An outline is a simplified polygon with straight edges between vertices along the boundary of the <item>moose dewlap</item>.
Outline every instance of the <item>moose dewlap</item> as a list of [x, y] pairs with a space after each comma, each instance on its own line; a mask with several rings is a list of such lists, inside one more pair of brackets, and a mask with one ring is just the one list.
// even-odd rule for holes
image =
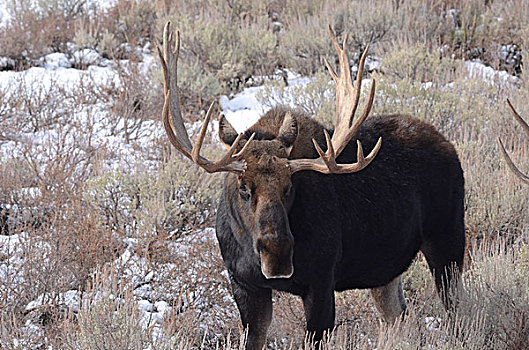
[[[162, 118], [169, 140], [177, 150], [209, 172], [227, 172], [217, 214], [216, 231], [223, 259], [231, 280], [233, 294], [244, 326], [248, 328], [247, 349], [260, 349], [265, 345], [267, 330], [272, 318], [272, 289], [281, 290], [301, 296], [305, 310], [307, 329], [317, 342], [325, 331], [333, 328], [335, 316], [334, 291], [358, 288], [370, 288], [382, 321], [393, 322], [405, 309], [400, 276], [407, 269], [419, 250], [423, 252], [434, 278], [438, 292], [447, 308], [454, 304], [453, 291], [458, 286], [464, 257], [464, 182], [462, 169], [454, 147], [430, 125], [406, 115], [379, 115], [367, 119], [374, 99], [375, 85], [373, 80], [364, 109], [354, 118], [359, 100], [366, 50], [361, 57], [355, 86], [352, 79], [346, 51], [347, 36], [341, 48], [329, 27], [329, 34], [338, 54], [339, 75], [325, 62], [336, 85], [336, 125], [334, 130], [327, 129], [303, 112], [285, 107], [274, 108], [243, 134], [238, 135], [224, 117], [219, 120], [219, 135], [228, 152], [218, 161], [212, 162], [199, 154], [213, 108], [209, 110], [196, 142], [192, 144], [184, 127], [178, 100], [176, 79], [180, 34], [171, 32], [169, 22], [163, 33], [163, 52], [158, 50], [164, 75], [165, 101]], [[371, 152], [364, 156], [362, 144]]]

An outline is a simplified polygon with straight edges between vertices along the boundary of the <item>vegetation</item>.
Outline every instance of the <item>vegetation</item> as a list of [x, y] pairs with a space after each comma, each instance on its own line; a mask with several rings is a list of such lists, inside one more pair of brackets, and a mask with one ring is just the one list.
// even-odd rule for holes
[[[211, 101], [269, 78], [259, 97], [263, 104], [296, 104], [329, 125], [334, 117], [334, 87], [322, 64], [323, 56], [333, 64], [336, 58], [325, 28], [328, 23], [336, 30], [339, 41], [349, 32], [349, 55], [352, 62], [369, 42], [369, 76], [377, 81], [374, 113], [406, 113], [434, 124], [456, 147], [465, 171], [468, 260], [463, 277], [466, 293], [456, 314], [446, 314], [437, 298], [424, 258], [419, 255], [403, 279], [409, 311], [401, 324], [381, 329], [368, 291], [357, 290], [337, 294], [337, 327], [322, 348], [387, 349], [525, 349], [529, 341], [529, 188], [508, 172], [495, 140], [499, 135], [520, 170], [529, 169], [529, 147], [522, 131], [509, 114], [505, 101], [508, 97], [521, 115], [528, 119], [529, 80], [521, 61], [529, 54], [529, 5], [526, 1], [452, 0], [438, 1], [404, 0], [344, 1], [156, 0], [119, 1], [103, 10], [85, 0], [19, 0], [6, 2], [11, 21], [0, 29], [0, 69], [20, 71], [43, 64], [42, 57], [52, 53], [65, 53], [75, 68], [89, 70], [89, 62], [74, 59], [87, 49], [99, 55], [99, 65], [112, 65], [122, 83], [87, 75], [73, 91], [56, 80], [35, 82], [17, 75], [7, 88], [0, 88], [0, 275], [0, 349], [40, 348], [71, 349], [115, 348], [132, 349], [237, 348], [245, 341], [216, 244], [203, 230], [214, 225], [215, 207], [223, 179], [207, 174], [172, 152], [163, 132], [151, 133], [163, 106], [160, 67], [143, 65], [154, 56], [164, 23], [169, 20], [182, 31], [182, 46], [179, 76], [185, 120], [196, 133], [195, 119]], [[302, 307], [299, 298], [276, 292], [269, 348], [306, 348]], [[163, 319], [147, 321], [137, 301], [167, 300], [169, 308]], [[498, 71], [488, 78], [475, 72], [469, 60], [478, 60]], [[308, 84], [288, 86], [283, 76], [289, 71], [310, 79]], [[101, 141], [101, 130], [110, 130], [111, 136], [123, 141], [123, 151]], [[75, 308], [62, 300], [73, 289], [83, 295]], [[215, 140], [208, 140], [205, 151], [213, 156], [222, 149]], [[44, 138], [39, 146], [27, 141], [29, 133]], [[15, 145], [19, 152], [5, 154], [4, 145]], [[7, 231], [3, 231], [3, 213], [9, 213]], [[131, 162], [119, 162], [125, 150]]]

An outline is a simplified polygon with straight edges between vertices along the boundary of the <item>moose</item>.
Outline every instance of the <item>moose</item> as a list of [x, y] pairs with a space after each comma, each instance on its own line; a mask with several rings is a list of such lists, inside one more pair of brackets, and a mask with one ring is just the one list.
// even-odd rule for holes
[[[509, 168], [512, 172], [514, 174], [524, 182], [529, 185], [529, 177], [521, 172], [511, 159], [508, 154], [499, 136], [497, 140], [502, 154]], [[529, 126], [521, 117], [514, 108], [509, 100], [507, 98], [507, 104], [511, 112], [515, 119], [522, 127], [527, 136], [529, 137]]]
[[[351, 76], [345, 36], [341, 47], [329, 25], [328, 32], [338, 55], [339, 75], [324, 61], [336, 86], [336, 127], [328, 130], [305, 112], [282, 106], [273, 108], [244, 133], [238, 134], [223, 115], [219, 120], [219, 138], [228, 150], [217, 162], [201, 157], [200, 151], [213, 111], [213, 103], [208, 110], [196, 140], [192, 145], [184, 125], [178, 98], [176, 78], [180, 43], [179, 31], [172, 32], [167, 22], [163, 35], [163, 48], [158, 48], [164, 80], [165, 101], [162, 112], [163, 125], [170, 142], [178, 151], [208, 172], [226, 172], [225, 181], [217, 212], [216, 233], [224, 263], [229, 275], [233, 295], [239, 310], [243, 326], [247, 328], [247, 349], [263, 349], [272, 316], [272, 290], [288, 292], [302, 297], [308, 334], [317, 342], [334, 326], [335, 314], [334, 292], [360, 288], [369, 288], [382, 322], [392, 323], [402, 315], [406, 307], [400, 278], [420, 250], [424, 254], [434, 278], [437, 290], [446, 308], [452, 308], [457, 300], [452, 292], [460, 283], [465, 247], [464, 212], [464, 180], [461, 165], [453, 145], [429, 124], [405, 115], [377, 115], [367, 119], [374, 100], [375, 84], [373, 80], [364, 108], [358, 118], [354, 118], [360, 98], [363, 70], [368, 48], [362, 54], [354, 86]], [[362, 143], [372, 150], [364, 156]]]

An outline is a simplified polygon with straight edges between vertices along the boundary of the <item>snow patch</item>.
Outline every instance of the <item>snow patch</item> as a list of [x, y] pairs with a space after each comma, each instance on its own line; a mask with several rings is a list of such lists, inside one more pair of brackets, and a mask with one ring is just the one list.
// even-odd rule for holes
[[61, 68], [70, 68], [73, 66], [72, 65], [65, 53], [51, 53], [39, 59], [39, 65], [44, 68], [47, 69], [55, 70]]
[[229, 122], [235, 129], [239, 133], [243, 132], [257, 122], [267, 109], [264, 106], [258, 102], [256, 96], [261, 87], [252, 87], [244, 90], [240, 93], [234, 96], [231, 100], [226, 96], [221, 96], [219, 102], [225, 116]]
[[438, 318], [434, 317], [428, 316], [430, 317], [425, 317], [424, 321], [426, 326], [427, 330], [431, 331], [438, 330], [440, 329], [441, 321], [442, 323], [442, 318], [436, 317]]
[[86, 49], [78, 50], [72, 54], [71, 64], [77, 66], [101, 65], [103, 63], [103, 59], [100, 54], [96, 51], [92, 49]]
[[42, 307], [51, 305], [68, 307], [67, 308], [76, 313], [79, 311], [81, 295], [81, 292], [77, 290], [70, 290], [64, 293], [59, 293], [54, 298], [50, 293], [42, 294], [36, 299], [27, 304], [25, 311], [28, 312]]
[[500, 71], [496, 70], [491, 67], [487, 66], [482, 63], [478, 61], [466, 61], [465, 65], [468, 71], [468, 76], [472, 78], [478, 78], [490, 84], [503, 86], [506, 85], [517, 85], [521, 84], [520, 79], [504, 71]]

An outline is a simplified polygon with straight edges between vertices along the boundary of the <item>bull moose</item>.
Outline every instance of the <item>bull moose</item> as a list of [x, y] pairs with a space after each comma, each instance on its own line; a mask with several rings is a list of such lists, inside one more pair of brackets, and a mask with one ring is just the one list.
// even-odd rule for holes
[[[510, 170], [520, 179], [527, 184], [529, 184], [529, 177], [521, 172], [511, 159], [506, 151], [504, 146], [499, 136], [497, 139], [500, 149], [505, 160]], [[515, 119], [522, 127], [527, 136], [529, 137], [529, 126], [521, 117], [514, 108], [509, 100], [507, 98], [507, 103], [510, 110]]]
[[[369, 287], [382, 321], [392, 323], [406, 308], [400, 279], [420, 249], [425, 256], [441, 298], [447, 308], [454, 304], [451, 291], [459, 284], [465, 249], [464, 216], [464, 180], [461, 165], [453, 145], [429, 124], [405, 115], [378, 115], [367, 119], [374, 99], [375, 85], [372, 81], [366, 104], [359, 117], [353, 120], [359, 102], [366, 49], [361, 58], [354, 87], [346, 49], [346, 36], [341, 48], [330, 27], [329, 33], [339, 59], [339, 75], [325, 62], [336, 87], [336, 128], [327, 129], [302, 111], [285, 107], [274, 107], [246, 132], [238, 134], [222, 115], [219, 120], [219, 137], [228, 150], [220, 160], [213, 162], [201, 156], [200, 151], [213, 110], [213, 104], [209, 109], [196, 141], [192, 146], [184, 125], [178, 100], [176, 77], [180, 43], [179, 34], [171, 32], [169, 22], [164, 28], [162, 49], [158, 48], [164, 79], [165, 101], [162, 114], [163, 125], [170, 141], [176, 149], [208, 172], [227, 172], [217, 213], [216, 232], [224, 263], [229, 273], [233, 295], [248, 333], [246, 348], [259, 350], [265, 345], [267, 332], [272, 316], [272, 290], [284, 291], [301, 296], [305, 312], [307, 331], [317, 342], [325, 331], [333, 328], [335, 319], [334, 291]], [[366, 157], [359, 139], [372, 150]]]

